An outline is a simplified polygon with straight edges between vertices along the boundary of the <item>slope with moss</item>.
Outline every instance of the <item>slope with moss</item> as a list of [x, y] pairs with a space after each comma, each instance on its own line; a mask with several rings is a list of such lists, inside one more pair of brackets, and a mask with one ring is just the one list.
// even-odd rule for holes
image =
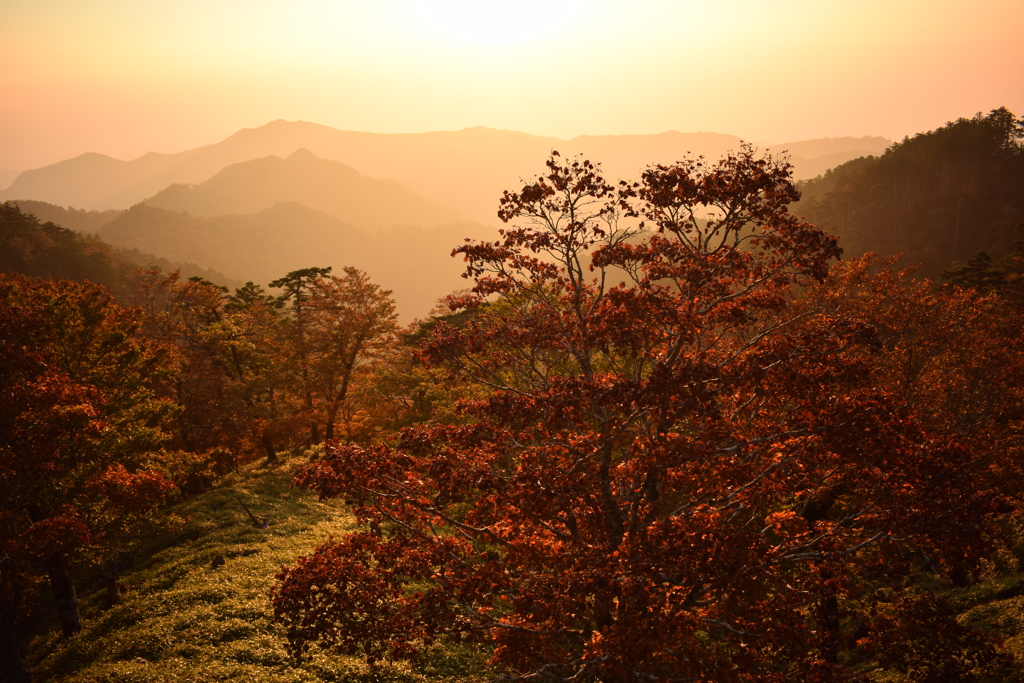
[[[72, 683], [148, 683], [180, 681], [312, 682], [371, 681], [470, 681], [479, 678], [483, 658], [480, 652], [440, 645], [413, 665], [367, 667], [361, 660], [318, 652], [297, 662], [286, 653], [283, 629], [273, 623], [269, 593], [281, 567], [310, 552], [330, 535], [347, 532], [355, 522], [338, 503], [317, 501], [311, 493], [290, 488], [294, 468], [307, 459], [296, 457], [269, 469], [257, 463], [229, 476], [205, 494], [180, 504], [173, 512], [188, 520], [175, 533], [154, 541], [144, 558], [120, 577], [129, 588], [120, 604], [108, 607], [105, 593], [97, 587], [81, 595], [84, 629], [70, 639], [61, 639], [56, 624], [45, 625], [28, 645], [26, 663], [38, 680], [57, 680]], [[248, 513], [268, 522], [265, 529], [252, 524]]]

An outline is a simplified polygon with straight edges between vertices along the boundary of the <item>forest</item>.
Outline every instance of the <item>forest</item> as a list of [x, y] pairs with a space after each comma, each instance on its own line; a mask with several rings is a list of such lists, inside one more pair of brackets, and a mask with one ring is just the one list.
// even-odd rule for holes
[[[0, 205], [0, 680], [121, 681], [684, 681], [1024, 681], [1024, 241], [1024, 119], [999, 109], [956, 121], [798, 183], [787, 159], [743, 144], [718, 160], [692, 155], [621, 181], [606, 177], [597, 159], [551, 153], [539, 174], [498, 197], [499, 235], [446, 244], [465, 279], [425, 317], [403, 324], [392, 292], [352, 265], [319, 263], [244, 285], [209, 267], [112, 247], [90, 231], [150, 208], [103, 216], [20, 201]], [[89, 228], [81, 233], [36, 217], [32, 206]], [[171, 185], [182, 202], [201, 190]]]

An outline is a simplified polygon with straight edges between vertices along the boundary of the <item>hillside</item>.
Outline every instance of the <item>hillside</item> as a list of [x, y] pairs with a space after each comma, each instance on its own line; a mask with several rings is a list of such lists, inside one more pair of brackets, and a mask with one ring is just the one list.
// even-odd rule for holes
[[[357, 659], [317, 653], [297, 662], [286, 654], [283, 628], [272, 623], [269, 592], [282, 565], [294, 563], [298, 556], [310, 552], [330, 535], [353, 529], [352, 516], [339, 504], [318, 502], [314, 494], [290, 488], [293, 468], [306, 459], [297, 457], [271, 470], [255, 464], [224, 478], [215, 488], [168, 511], [186, 520], [180, 529], [152, 542], [119, 577], [128, 589], [121, 604], [110, 607], [104, 590], [97, 585], [85, 585], [81, 591], [84, 630], [69, 640], [62, 640], [43, 617], [34, 614], [28, 621], [35, 624], [36, 636], [27, 644], [26, 664], [40, 680], [60, 680], [65, 683], [234, 681], [259, 682], [369, 682], [477, 681], [482, 657], [469, 649], [441, 645], [414, 667], [384, 665], [371, 669]], [[249, 523], [243, 505], [269, 520], [269, 529], [258, 529]], [[223, 566], [212, 567], [216, 556], [224, 557]]]
[[[716, 158], [739, 145], [739, 137], [724, 134], [667, 132], [655, 135], [583, 136], [568, 140], [479, 127], [457, 131], [408, 134], [381, 134], [339, 130], [308, 122], [278, 120], [254, 129], [244, 129], [218, 143], [174, 154], [151, 154], [124, 162], [93, 153], [21, 173], [9, 188], [0, 193], [0, 199], [32, 199], [93, 209], [124, 209], [175, 184], [201, 184], [229, 165], [273, 155], [284, 158], [303, 148], [322, 158], [341, 162], [372, 178], [392, 178], [433, 202], [460, 210], [476, 222], [495, 223], [496, 202], [502, 191], [542, 170], [544, 160], [553, 148], [565, 154], [583, 153], [601, 161], [609, 177], [634, 177], [639, 169], [651, 163], [670, 163], [690, 152]], [[821, 155], [830, 155], [826, 163], [833, 165], [869, 153], [880, 153], [888, 142], [877, 138], [837, 138], [770, 146], [773, 152], [791, 151], [798, 178], [812, 177], [821, 172]]]
[[[264, 284], [293, 270], [311, 266], [358, 267], [395, 294], [403, 321], [426, 315], [438, 299], [464, 286], [461, 262], [450, 258], [451, 250], [466, 238], [493, 239], [495, 231], [482, 225], [456, 221], [424, 228], [400, 224], [418, 210], [439, 220], [447, 214], [402, 188], [395, 188], [396, 201], [377, 216], [391, 217], [396, 224], [373, 223], [371, 214], [376, 212], [366, 199], [378, 191], [377, 200], [386, 203], [385, 195], [395, 184], [363, 177], [343, 165], [310, 157], [300, 161], [301, 154], [290, 160], [273, 158], [240, 164], [218, 176], [212, 190], [175, 186], [158, 195], [160, 203], [179, 206], [189, 213], [139, 203], [127, 211], [86, 211], [34, 201], [10, 202], [41, 219], [79, 232], [98, 235], [129, 273], [141, 264], [156, 266], [167, 272], [178, 267], [185, 277], [198, 276], [234, 289], [249, 280]], [[347, 206], [366, 209], [360, 217], [378, 229], [372, 232], [355, 223], [292, 201], [281, 201], [253, 213], [206, 216], [200, 201], [205, 197], [227, 210], [251, 208], [242, 204], [249, 195], [257, 206], [261, 197], [286, 196], [290, 184], [307, 202], [321, 198], [328, 207], [344, 213]], [[327, 170], [356, 181], [349, 186], [352, 203], [332, 205], [331, 185], [318, 194], [316, 179], [288, 173], [290, 166], [307, 171], [323, 164]], [[285, 172], [265, 182], [263, 193], [248, 194], [246, 181], [268, 166]], [[302, 183], [307, 178], [314, 189], [303, 194]], [[110, 276], [103, 281], [110, 286], [117, 279]], [[228, 187], [222, 194], [213, 191]]]
[[[201, 267], [187, 259], [177, 262], [155, 256], [143, 250], [120, 250], [93, 236], [82, 235], [46, 217], [62, 215], [79, 216], [78, 212], [38, 203], [0, 204], [0, 272], [22, 274], [45, 279], [65, 279], [100, 283], [119, 296], [125, 293], [128, 280], [136, 269], [146, 266], [155, 266], [166, 272], [177, 269], [186, 277], [198, 276], [216, 283], [233, 288], [243, 284], [217, 271]], [[40, 210], [44, 218], [29, 211], [29, 205], [36, 210]], [[85, 215], [87, 221], [96, 217]]]
[[314, 266], [331, 266], [338, 270], [349, 265], [366, 271], [374, 282], [392, 290], [404, 321], [427, 315], [437, 299], [464, 285], [461, 262], [450, 258], [450, 251], [466, 237], [489, 237], [489, 228], [460, 222], [431, 228], [400, 227], [374, 232], [366, 231], [327, 214], [293, 202], [283, 202], [251, 214], [203, 217], [138, 203], [99, 231], [102, 238], [115, 246], [161, 254], [171, 259], [193, 261], [218, 270], [233, 278], [265, 284], [293, 270]]
[[1017, 229], [1024, 223], [1024, 122], [1004, 108], [968, 119], [962, 118], [936, 130], [922, 133], [893, 145], [880, 156], [870, 156], [846, 162], [819, 177], [801, 184], [802, 198], [792, 211], [840, 235], [847, 256], [872, 251], [888, 254], [903, 253], [905, 263], [922, 263], [921, 273], [935, 278], [956, 262], [964, 262], [981, 250], [996, 258], [1007, 253], [1021, 236]]
[[274, 156], [233, 164], [199, 185], [171, 185], [144, 202], [151, 206], [205, 217], [232, 214], [248, 214], [263, 210], [282, 202], [295, 202], [331, 215], [347, 223], [372, 230], [404, 225], [434, 226], [466, 220], [459, 213], [425, 200], [396, 181], [372, 179], [339, 162], [318, 158], [306, 149], [300, 149], [284, 159]]
[[79, 233], [96, 234], [105, 225], [113, 220], [124, 211], [118, 210], [110, 210], [102, 211], [77, 209], [70, 206], [66, 207], [59, 206], [40, 201], [26, 200], [14, 200], [9, 203], [19, 206], [24, 213], [34, 214], [41, 222], [51, 222]]

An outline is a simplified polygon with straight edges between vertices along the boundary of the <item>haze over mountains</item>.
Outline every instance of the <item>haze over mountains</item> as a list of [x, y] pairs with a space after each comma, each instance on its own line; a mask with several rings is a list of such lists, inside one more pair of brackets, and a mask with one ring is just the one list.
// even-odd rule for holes
[[284, 159], [274, 156], [233, 164], [199, 185], [173, 184], [145, 201], [148, 205], [205, 217], [232, 214], [247, 214], [269, 208], [280, 202], [295, 202], [324, 212], [361, 227], [375, 230], [404, 225], [432, 226], [468, 220], [458, 212], [426, 200], [396, 181], [372, 179], [339, 162], [318, 158], [306, 149], [299, 149]]
[[[319, 158], [338, 161], [371, 178], [388, 178], [398, 181], [428, 200], [452, 208], [476, 221], [494, 224], [499, 193], [514, 186], [520, 177], [531, 177], [543, 169], [543, 162], [553, 148], [565, 155], [583, 153], [600, 162], [609, 178], [632, 177], [650, 163], [672, 163], [690, 152], [716, 158], [739, 145], [740, 137], [722, 134], [669, 132], [653, 135], [582, 136], [569, 140], [477, 127], [458, 131], [409, 134], [381, 134], [339, 130], [309, 122], [276, 121], [254, 129], [243, 129], [219, 143], [174, 154], [151, 153], [127, 162], [94, 153], [21, 173], [7, 190], [0, 192], [0, 200], [32, 199], [87, 209], [124, 209], [175, 184], [200, 184], [230, 165], [274, 155], [284, 159], [303, 147]], [[816, 139], [770, 146], [772, 152], [790, 151], [798, 178], [812, 177], [843, 161], [883, 151], [890, 142], [882, 137]]]
[[193, 261], [220, 271], [236, 279], [264, 284], [293, 270], [314, 266], [332, 266], [339, 273], [344, 266], [354, 266], [368, 272], [373, 280], [393, 292], [403, 320], [426, 316], [437, 299], [466, 284], [461, 275], [463, 262], [450, 258], [450, 251], [475, 229], [472, 225], [461, 223], [431, 227], [399, 227], [371, 232], [296, 202], [281, 202], [255, 213], [200, 217], [138, 203], [102, 228], [98, 236], [116, 247], [154, 253], [176, 261]]
[[[338, 130], [312, 123], [276, 121], [255, 129], [243, 129], [222, 142], [175, 154], [151, 153], [127, 162], [92, 153], [20, 174], [0, 199], [18, 201], [40, 218], [100, 237], [112, 245], [216, 269], [232, 279], [266, 284], [290, 271], [311, 266], [358, 267], [394, 293], [403, 320], [426, 315], [437, 299], [464, 285], [461, 263], [450, 258], [451, 250], [466, 238], [494, 239], [499, 223], [495, 215], [501, 193], [543, 170], [546, 157], [556, 148], [564, 157], [580, 152], [601, 163], [608, 179], [633, 178], [650, 163], [671, 163], [691, 153], [716, 159], [741, 145], [740, 138], [725, 134], [668, 132], [657, 135], [587, 136], [566, 140], [477, 127], [454, 132], [388, 135]], [[799, 177], [813, 176], [849, 159], [880, 152], [890, 143], [881, 137], [809, 140], [770, 147], [776, 154], [788, 150]]]

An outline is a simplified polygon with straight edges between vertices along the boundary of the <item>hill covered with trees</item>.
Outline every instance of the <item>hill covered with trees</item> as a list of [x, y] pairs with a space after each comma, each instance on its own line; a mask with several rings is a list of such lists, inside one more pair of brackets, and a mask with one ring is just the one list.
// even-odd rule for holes
[[936, 277], [957, 262], [963, 263], [982, 250], [997, 260], [1011, 251], [1024, 221], [1024, 120], [1002, 107], [988, 114], [959, 119], [933, 131], [919, 134], [892, 145], [884, 154], [848, 161], [817, 178], [800, 183], [802, 198], [793, 211], [839, 235], [847, 254], [854, 255], [871, 251], [886, 254], [903, 253], [905, 263], [922, 263], [921, 274]]
[[241, 284], [216, 271], [200, 267], [190, 262], [175, 262], [134, 249], [117, 249], [97, 237], [80, 234], [48, 219], [43, 223], [28, 210], [34, 209], [83, 227], [102, 226], [111, 215], [81, 212], [36, 202], [19, 204], [9, 202], [0, 204], [0, 273], [17, 273], [50, 280], [59, 279], [94, 282], [105, 286], [120, 296], [126, 295], [128, 281], [137, 269], [147, 266], [157, 267], [166, 271], [179, 270], [186, 277], [202, 277], [225, 284]]

